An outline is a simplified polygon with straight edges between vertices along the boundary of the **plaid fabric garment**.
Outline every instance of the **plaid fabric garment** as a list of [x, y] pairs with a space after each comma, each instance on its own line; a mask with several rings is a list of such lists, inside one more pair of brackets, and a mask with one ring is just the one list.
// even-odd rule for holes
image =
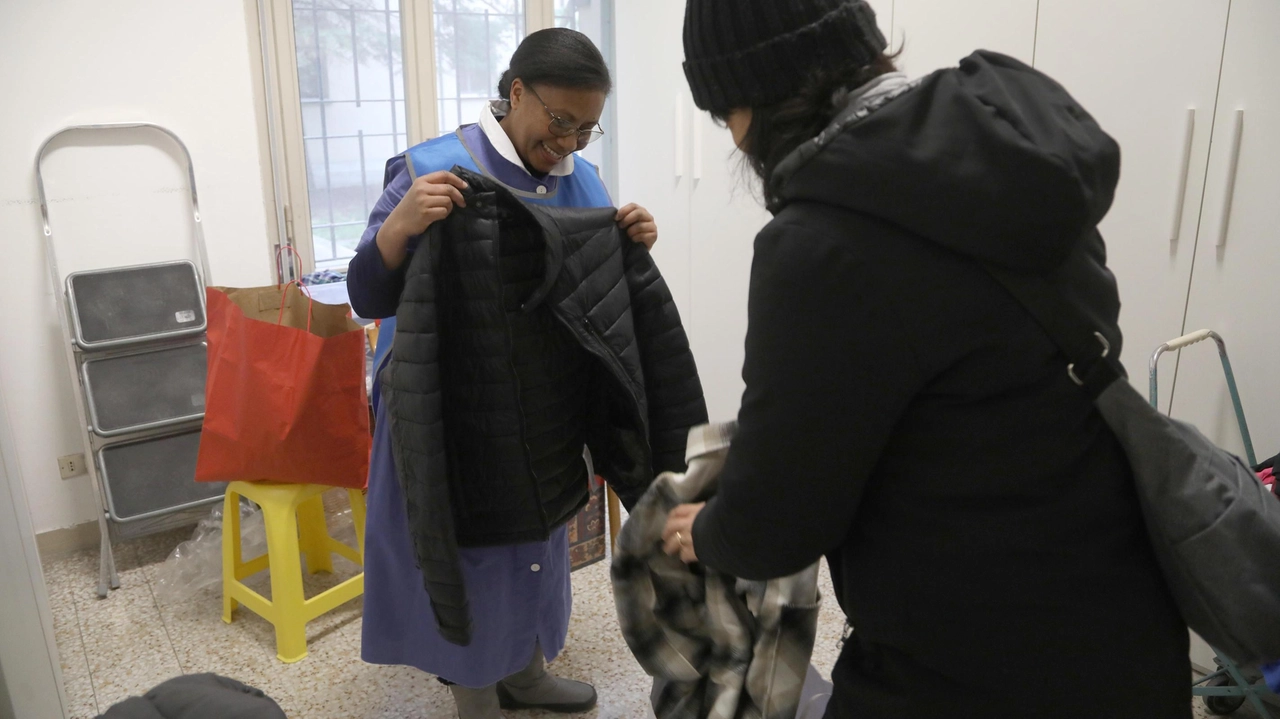
[[646, 672], [655, 678], [652, 701], [657, 719], [792, 719], [796, 715], [814, 643], [819, 604], [817, 564], [793, 576], [766, 582], [743, 581], [698, 565], [689, 566], [662, 551], [662, 534], [669, 512], [679, 504], [702, 501], [712, 495], [737, 424], [695, 426], [689, 433], [686, 474], [663, 473], [656, 479], [623, 526], [611, 570], [620, 625], [630, 649]]

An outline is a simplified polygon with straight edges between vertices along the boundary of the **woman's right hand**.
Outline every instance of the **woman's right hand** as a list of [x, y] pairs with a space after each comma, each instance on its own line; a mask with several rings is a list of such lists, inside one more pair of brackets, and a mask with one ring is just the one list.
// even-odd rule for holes
[[465, 181], [448, 171], [439, 171], [416, 179], [379, 229], [376, 240], [385, 265], [389, 269], [397, 269], [406, 259], [409, 239], [422, 234], [434, 223], [448, 217], [454, 207], [465, 207], [466, 203], [461, 191], [469, 187]]

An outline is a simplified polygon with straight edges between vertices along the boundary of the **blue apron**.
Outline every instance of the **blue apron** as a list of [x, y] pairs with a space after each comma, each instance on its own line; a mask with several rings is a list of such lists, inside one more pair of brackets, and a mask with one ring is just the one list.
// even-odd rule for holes
[[[362, 658], [369, 663], [407, 665], [467, 687], [484, 688], [526, 667], [537, 644], [550, 661], [564, 648], [572, 605], [567, 529], [561, 526], [547, 541], [509, 546], [459, 549], [471, 606], [474, 638], [467, 648], [451, 644], [441, 638], [413, 551], [402, 493], [396, 476], [387, 410], [379, 401], [379, 387], [375, 380], [373, 399], [377, 419], [370, 468], [365, 565], [365, 586]], [[389, 165], [387, 186], [402, 193], [416, 177], [459, 166], [490, 176], [507, 186], [525, 202], [562, 207], [607, 207], [612, 203], [595, 166], [576, 156], [572, 175], [537, 179], [501, 156], [477, 124], [409, 149], [397, 171], [395, 160]], [[379, 375], [385, 364], [395, 335], [395, 317], [382, 320], [373, 363]], [[372, 231], [386, 219], [386, 212], [375, 211], [369, 222]]]

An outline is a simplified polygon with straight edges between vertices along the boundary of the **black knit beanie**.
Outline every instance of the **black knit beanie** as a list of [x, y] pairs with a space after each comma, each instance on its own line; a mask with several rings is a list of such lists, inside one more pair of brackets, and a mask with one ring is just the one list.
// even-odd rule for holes
[[688, 0], [684, 25], [685, 71], [696, 105], [703, 110], [723, 115], [736, 108], [774, 104], [794, 95], [810, 71], [821, 66], [868, 65], [888, 46], [876, 23], [874, 11], [864, 0]]

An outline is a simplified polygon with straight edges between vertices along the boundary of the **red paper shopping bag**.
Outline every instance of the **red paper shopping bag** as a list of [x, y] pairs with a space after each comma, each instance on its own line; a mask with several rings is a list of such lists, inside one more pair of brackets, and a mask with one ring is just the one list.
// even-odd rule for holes
[[207, 288], [208, 362], [205, 415], [196, 471], [196, 481], [264, 480], [361, 488], [367, 484], [370, 438], [365, 369], [365, 332], [349, 317], [349, 307], [314, 302], [293, 283], [283, 288]]

